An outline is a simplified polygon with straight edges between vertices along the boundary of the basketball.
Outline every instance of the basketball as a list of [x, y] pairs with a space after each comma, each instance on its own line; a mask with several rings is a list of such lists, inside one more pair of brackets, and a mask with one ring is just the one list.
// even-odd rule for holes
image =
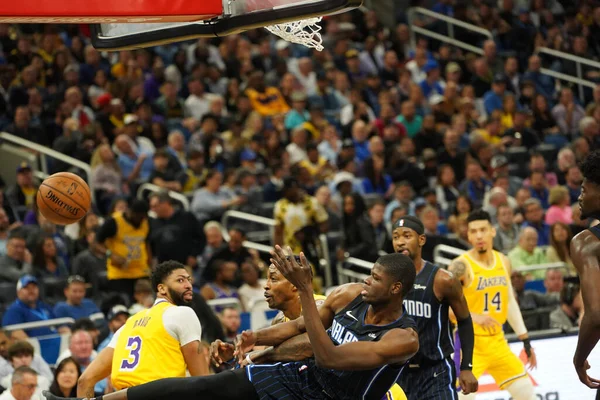
[[67, 172], [59, 172], [48, 177], [42, 182], [37, 193], [37, 206], [41, 214], [52, 223], [60, 225], [66, 225], [74, 223], [78, 221], [86, 215], [91, 206], [91, 201], [90, 188], [84, 180], [75, 174]]

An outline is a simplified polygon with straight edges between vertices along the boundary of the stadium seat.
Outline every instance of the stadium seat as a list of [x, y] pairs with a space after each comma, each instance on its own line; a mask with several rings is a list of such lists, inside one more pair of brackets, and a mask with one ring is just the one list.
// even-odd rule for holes
[[[555, 160], [557, 156], [558, 152], [558, 148], [553, 144], [543, 143], [545, 144], [541, 144], [535, 149], [542, 154], [544, 158], [547, 162], [548, 164], [548, 160]], [[551, 165], [548, 166], [551, 167]], [[552, 163], [551, 161], [550, 164]]]
[[0, 285], [0, 303], [7, 305], [15, 301], [16, 297], [16, 284], [11, 282], [2, 282]]

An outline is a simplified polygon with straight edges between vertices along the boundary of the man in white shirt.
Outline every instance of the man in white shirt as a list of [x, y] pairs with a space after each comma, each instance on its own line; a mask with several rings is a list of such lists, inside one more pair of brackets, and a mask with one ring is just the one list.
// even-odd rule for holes
[[7, 390], [0, 395], [0, 400], [38, 400], [43, 398], [42, 394], [37, 394], [36, 390], [38, 386], [38, 375], [36, 371], [26, 366], [22, 366], [17, 368], [12, 376], [11, 382], [12, 386], [10, 390]]
[[[137, 314], [116, 332], [108, 345], [89, 366], [79, 378], [77, 393], [78, 397], [94, 398], [94, 385], [99, 381], [110, 376], [116, 389], [133, 385], [125, 385], [127, 380], [148, 382], [159, 378], [148, 373], [148, 368], [112, 370], [113, 355], [127, 353], [127, 348], [123, 349], [121, 345], [126, 346], [127, 342], [118, 340], [121, 334], [131, 338], [134, 331], [140, 341], [144, 342], [144, 347], [137, 348], [138, 360], [146, 360], [173, 359], [172, 348], [160, 345], [167, 340], [177, 340], [184, 365], [192, 376], [208, 375], [208, 365], [201, 348], [201, 326], [196, 313], [188, 305], [192, 300], [192, 290], [191, 277], [183, 265], [174, 261], [167, 261], [158, 265], [152, 273], [152, 285], [157, 294], [157, 299], [152, 308], [142, 312], [146, 315]], [[156, 375], [165, 374], [161, 378], [176, 377], [178, 372], [172, 369], [164, 369], [165, 365], [155, 365], [151, 371]], [[154, 336], [142, 337], [146, 331], [159, 331], [164, 333]], [[149, 329], [150, 324], [162, 324], [161, 329]], [[145, 329], [136, 331], [136, 327], [142, 327]], [[162, 354], [150, 354], [158, 350]]]
[[[12, 343], [9, 333], [3, 330], [0, 330], [0, 379], [4, 378], [4, 377], [13, 373], [14, 369], [8, 359], [8, 349]], [[34, 354], [33, 359], [30, 366], [42, 376], [46, 378], [49, 382], [53, 380], [54, 376], [48, 365], [44, 360], [40, 354]]]
[[[34, 350], [33, 346], [28, 341], [20, 341], [11, 345], [8, 351], [9, 353], [8, 359], [15, 370], [12, 374], [4, 377], [0, 382], [1, 386], [7, 389], [7, 393], [13, 388], [16, 371], [23, 367], [32, 369], [36, 375], [36, 385], [34, 390], [35, 394], [34, 398], [42, 398], [42, 390], [48, 390], [50, 386], [50, 381], [46, 378], [38, 374], [31, 366], [33, 358]], [[22, 387], [19, 386], [16, 390], [18, 394]]]

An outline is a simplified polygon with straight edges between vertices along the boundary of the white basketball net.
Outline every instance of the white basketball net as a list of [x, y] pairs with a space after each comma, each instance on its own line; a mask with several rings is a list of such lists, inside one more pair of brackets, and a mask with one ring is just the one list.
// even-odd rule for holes
[[303, 45], [310, 48], [314, 48], [319, 51], [323, 51], [322, 38], [320, 32], [322, 28], [318, 23], [321, 21], [322, 17], [318, 17], [268, 26], [264, 27], [273, 34], [287, 41]]

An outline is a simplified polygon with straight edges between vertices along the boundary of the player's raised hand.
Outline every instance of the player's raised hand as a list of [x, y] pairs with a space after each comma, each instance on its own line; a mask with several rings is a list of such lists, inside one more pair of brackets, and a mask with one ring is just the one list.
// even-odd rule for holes
[[586, 372], [591, 368], [587, 360], [586, 360], [584, 364], [579, 366], [575, 365], [576, 371], [581, 382], [590, 388], [595, 389], [600, 389], [600, 380], [595, 379], [590, 377]]
[[272, 256], [271, 261], [287, 280], [300, 290], [305, 289], [312, 288], [312, 270], [308, 261], [303, 253], [300, 253], [299, 262], [293, 255], [291, 248], [288, 245], [287, 249], [290, 256], [287, 256], [279, 245], [276, 245], [274, 249], [271, 253]]
[[229, 343], [224, 342], [218, 339], [212, 343], [210, 349], [211, 360], [213, 364], [217, 367], [226, 362], [234, 358], [235, 346]]
[[254, 346], [257, 340], [256, 335], [252, 330], [246, 330], [237, 336], [235, 343], [235, 347], [234, 356], [238, 358], [239, 362], [241, 363], [246, 353], [250, 351]]
[[463, 394], [468, 395], [468, 394], [477, 392], [478, 388], [478, 382], [471, 370], [461, 370], [459, 376], [459, 385], [462, 390]]

